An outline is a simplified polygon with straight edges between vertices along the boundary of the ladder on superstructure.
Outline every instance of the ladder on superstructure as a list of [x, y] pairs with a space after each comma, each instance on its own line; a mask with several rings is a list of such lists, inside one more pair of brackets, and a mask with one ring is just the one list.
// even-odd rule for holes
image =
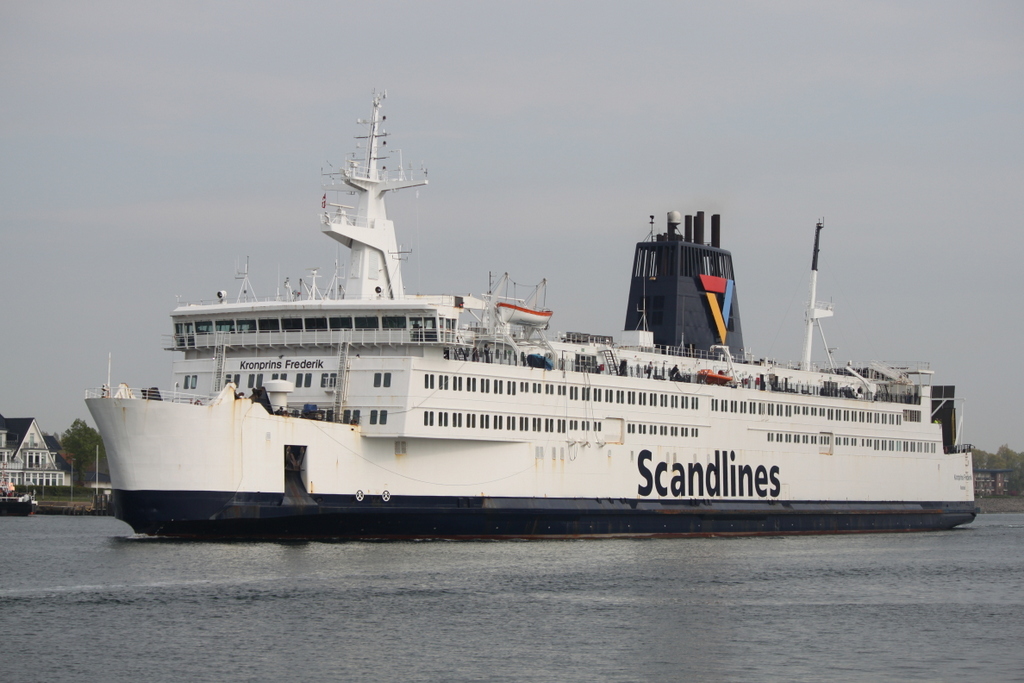
[[215, 344], [214, 369], [211, 393], [215, 393], [223, 388], [222, 383], [226, 351], [226, 343], [224, 333], [217, 333]]
[[611, 348], [606, 348], [601, 351], [604, 358], [605, 358], [606, 368], [609, 374], [618, 375], [619, 373], [619, 364], [614, 352]]
[[341, 341], [339, 344], [338, 361], [338, 370], [335, 385], [335, 391], [333, 407], [333, 421], [340, 422], [342, 418], [342, 407], [344, 399], [344, 393], [347, 375], [347, 364], [349, 345], [349, 341]]

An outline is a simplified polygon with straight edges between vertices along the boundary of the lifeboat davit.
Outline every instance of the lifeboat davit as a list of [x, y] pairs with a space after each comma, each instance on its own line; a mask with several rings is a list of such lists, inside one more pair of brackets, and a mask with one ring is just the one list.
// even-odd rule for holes
[[497, 311], [499, 316], [503, 323], [510, 323], [534, 327], [543, 327], [547, 325], [551, 317], [553, 312], [549, 310], [536, 310], [500, 301], [497, 305]]
[[717, 373], [710, 369], [702, 369], [697, 372], [698, 378], [702, 380], [704, 384], [715, 385], [725, 385], [733, 381], [732, 377], [718, 373]]

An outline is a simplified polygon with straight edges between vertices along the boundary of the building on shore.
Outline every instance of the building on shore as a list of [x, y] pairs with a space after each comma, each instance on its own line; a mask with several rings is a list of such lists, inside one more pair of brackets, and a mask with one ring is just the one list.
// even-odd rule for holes
[[112, 488], [110, 476], [107, 472], [86, 471], [82, 475], [82, 480], [87, 487], [99, 490], [105, 490], [108, 494]]
[[974, 484], [975, 496], [980, 496], [1005, 495], [1009, 493], [1008, 488], [1008, 480], [1009, 474], [1014, 470], [1010, 469], [974, 468]]
[[55, 486], [70, 485], [71, 479], [66, 463], [59, 454], [60, 446], [56, 438], [49, 435], [44, 435], [35, 418], [6, 418], [0, 415], [0, 478], [5, 477], [16, 486]]

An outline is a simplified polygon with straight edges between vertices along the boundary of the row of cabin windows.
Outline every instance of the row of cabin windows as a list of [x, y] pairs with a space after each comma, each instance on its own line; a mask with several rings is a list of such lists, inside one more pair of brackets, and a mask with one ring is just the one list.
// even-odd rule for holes
[[[570, 400], [601, 402], [669, 408], [674, 409], [699, 409], [699, 397], [692, 396], [606, 389], [595, 387], [566, 386], [562, 385], [557, 386], [557, 392], [549, 385], [544, 385], [544, 393], [550, 394], [567, 395]], [[541, 383], [533, 383], [533, 393], [541, 393]]]
[[548, 383], [505, 380], [482, 378], [441, 375], [424, 373], [424, 388], [428, 390], [449, 390], [488, 393], [515, 395], [519, 392], [528, 393], [567, 396], [571, 400], [576, 400], [637, 405], [647, 405], [678, 409], [699, 409], [699, 397], [693, 396], [663, 394], [573, 386], [555, 385]]
[[[369, 424], [374, 425], [386, 425], [388, 418], [388, 410], [380, 410], [374, 409], [369, 411]], [[359, 424], [361, 419], [361, 409], [345, 409], [342, 414], [342, 423], [353, 425]]]
[[[313, 373], [297, 373], [294, 380], [296, 388], [305, 388], [312, 387]], [[262, 387], [265, 379], [263, 373], [250, 373], [247, 377], [247, 389]], [[336, 386], [337, 373], [321, 373], [320, 384], [321, 388], [332, 388]], [[232, 382], [238, 387], [240, 387], [241, 374], [226, 374], [224, 378], [224, 386]], [[284, 380], [289, 380], [289, 373], [273, 373], [269, 379], [275, 380], [279, 379]]]
[[[743, 414], [753, 414], [783, 417], [802, 416], [820, 417], [833, 421], [839, 421], [897, 425], [901, 425], [903, 414], [828, 408], [815, 406], [797, 405], [757, 401], [742, 401], [711, 398], [711, 412], [729, 412]], [[904, 413], [917, 413], [917, 421], [920, 421], [920, 411], [904, 411]]]
[[423, 426], [458, 427], [488, 429], [511, 431], [530, 431], [552, 433], [566, 433], [571, 428], [569, 422], [577, 424], [578, 428], [600, 432], [603, 424], [599, 421], [572, 421], [561, 419], [497, 414], [451, 413], [443, 411], [423, 411]]
[[795, 443], [812, 444], [829, 445], [831, 441], [831, 436], [826, 434], [810, 434], [775, 433], [769, 432], [767, 435], [768, 442], [781, 443]]
[[[923, 442], [841, 436], [834, 436], [835, 446], [847, 446], [867, 448], [877, 451], [923, 453], [936, 453], [937, 446], [935, 442]], [[796, 443], [829, 445], [833, 437], [824, 434], [816, 435], [781, 433], [768, 433], [768, 441], [779, 443]]]
[[[517, 395], [517, 382], [510, 380], [470, 377], [464, 377], [456, 375], [437, 375], [427, 372], [424, 376], [424, 388], [428, 390], [446, 390], [501, 394]], [[522, 382], [518, 384], [524, 385], [528, 383]]]
[[627, 433], [632, 434], [655, 435], [675, 437], [699, 437], [699, 428], [695, 427], [647, 424], [639, 423], [627, 423]]
[[[431, 317], [385, 316], [371, 315], [367, 316], [325, 316], [278, 318], [203, 320], [175, 323], [175, 334], [206, 334], [216, 332], [258, 332], [337, 330], [413, 329], [434, 330], [438, 328], [438, 319]], [[454, 330], [456, 321], [452, 319], [441, 318], [441, 327]]]
[[[676, 409], [699, 409], [699, 397], [695, 396], [660, 394], [652, 392], [620, 391], [614, 391], [614, 398], [616, 403], [624, 403], [630, 405], [661, 407]], [[605, 390], [606, 402], [610, 402], [611, 390]], [[594, 390], [598, 396], [595, 400], [600, 401], [600, 390]]]

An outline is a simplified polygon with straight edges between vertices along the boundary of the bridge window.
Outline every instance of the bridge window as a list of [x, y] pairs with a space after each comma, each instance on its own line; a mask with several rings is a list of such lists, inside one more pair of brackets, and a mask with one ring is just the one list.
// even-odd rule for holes
[[280, 321], [276, 318], [264, 318], [258, 320], [258, 331], [273, 331], [275, 332], [280, 330]]
[[329, 317], [329, 326], [331, 330], [352, 329], [352, 318], [348, 316], [343, 317]]
[[282, 329], [287, 331], [296, 330], [302, 331], [303, 327], [302, 318], [283, 318], [281, 321]]
[[213, 332], [213, 321], [207, 320], [196, 321], [196, 332], [201, 334]]
[[305, 318], [305, 330], [324, 330], [328, 329], [326, 317], [311, 317], [309, 318]]
[[354, 318], [355, 325], [355, 329], [369, 330], [372, 329], [378, 329], [379, 325], [378, 317], [374, 316], [358, 316]]
[[406, 325], [406, 320], [405, 316], [384, 316], [381, 318], [382, 328], [385, 329], [405, 329]]

